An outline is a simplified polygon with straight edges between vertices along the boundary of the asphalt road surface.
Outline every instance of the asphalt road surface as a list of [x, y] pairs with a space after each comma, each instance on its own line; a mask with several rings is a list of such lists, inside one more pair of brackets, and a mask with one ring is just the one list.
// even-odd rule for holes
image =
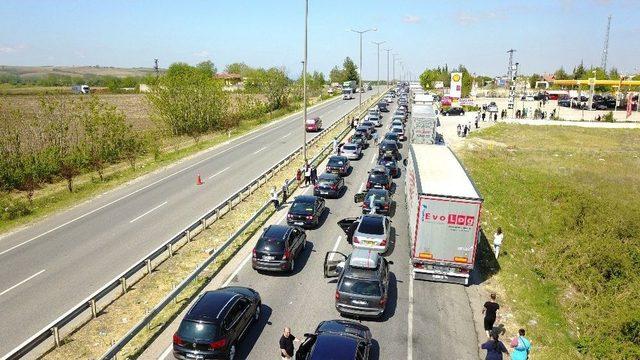
[[[294, 335], [301, 337], [307, 332], [312, 332], [320, 321], [341, 318], [334, 306], [335, 279], [323, 279], [323, 263], [326, 252], [336, 250], [349, 255], [351, 247], [345, 240], [345, 234], [336, 224], [340, 219], [361, 214], [361, 208], [353, 202], [353, 195], [364, 187], [369, 170], [373, 167], [377, 150], [373, 146], [366, 150], [363, 158], [352, 162], [353, 172], [345, 178], [348, 189], [341, 198], [327, 200], [328, 213], [318, 230], [307, 230], [307, 248], [296, 262], [297, 270], [292, 274], [260, 274], [252, 269], [250, 263], [251, 251], [258, 237], [253, 238], [205, 289], [211, 290], [228, 285], [249, 286], [261, 294], [263, 305], [262, 317], [250, 331], [239, 347], [239, 358], [256, 359], [279, 358], [278, 340], [285, 325], [291, 327]], [[471, 307], [464, 286], [411, 280], [409, 255], [409, 242], [403, 171], [401, 177], [394, 180], [395, 186], [393, 197], [395, 211], [391, 217], [394, 236], [391, 245], [392, 252], [386, 257], [394, 263], [390, 267], [390, 294], [386, 312], [381, 320], [360, 320], [370, 328], [375, 341], [372, 359], [478, 359], [478, 341], [474, 327]], [[172, 335], [176, 330], [183, 315], [182, 313], [156, 340], [140, 358], [145, 359], [172, 359]], [[286, 207], [273, 217], [271, 223], [285, 223]], [[377, 131], [385, 132], [396, 105], [383, 118], [384, 126]], [[406, 143], [400, 151], [406, 156], [407, 148]], [[303, 189], [305, 194], [312, 194], [311, 188]]]
[[[214, 207], [301, 145], [303, 136], [302, 115], [298, 113], [214, 149], [204, 152], [84, 203], [68, 211], [51, 216], [33, 225], [0, 238], [0, 303], [2, 325], [0, 329], [0, 357], [64, 313], [206, 212]], [[358, 106], [358, 99], [346, 101], [338, 98], [309, 109], [308, 117], [321, 116], [325, 128]], [[363, 101], [377, 94], [375, 90], [363, 93]], [[196, 187], [196, 175], [201, 174], [204, 184]]]

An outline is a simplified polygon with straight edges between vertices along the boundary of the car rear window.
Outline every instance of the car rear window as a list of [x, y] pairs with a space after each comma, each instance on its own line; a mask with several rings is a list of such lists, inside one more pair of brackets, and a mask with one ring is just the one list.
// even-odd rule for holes
[[283, 239], [271, 238], [263, 236], [258, 241], [255, 247], [257, 251], [275, 253], [280, 253], [284, 252], [285, 246], [285, 240]]
[[334, 158], [330, 158], [328, 165], [333, 166], [340, 166], [340, 167], [344, 165], [345, 163], [342, 159]]
[[384, 233], [383, 222], [382, 224], [383, 218], [381, 217], [372, 217], [366, 216], [368, 217], [363, 217], [358, 228], [358, 232], [375, 235], [383, 235]]
[[341, 284], [339, 291], [342, 292], [367, 296], [381, 296], [381, 291], [379, 282], [375, 281], [356, 279], [346, 277]]
[[312, 213], [314, 209], [314, 204], [312, 203], [298, 202], [294, 202], [290, 208], [291, 212], [298, 213]]
[[403, 131], [403, 129], [399, 128], [395, 128], [395, 126], [392, 130], [393, 132], [398, 133], [402, 133]]
[[207, 323], [201, 323], [187, 320], [183, 320], [180, 325], [178, 332], [179, 336], [182, 338], [194, 340], [212, 340], [216, 338], [218, 334], [218, 328], [215, 324]]
[[342, 147], [344, 148], [342, 149], [349, 150], [356, 150], [356, 146], [352, 145], [346, 145]]
[[372, 197], [374, 201], [375, 202], [386, 202], [387, 199], [385, 195], [381, 194], [380, 194], [371, 193], [367, 195], [365, 199], [365, 203], [369, 203], [371, 200]]

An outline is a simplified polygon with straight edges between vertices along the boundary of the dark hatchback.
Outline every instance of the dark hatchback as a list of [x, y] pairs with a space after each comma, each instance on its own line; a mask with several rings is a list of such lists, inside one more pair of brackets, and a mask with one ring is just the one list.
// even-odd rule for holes
[[303, 229], [282, 225], [269, 225], [263, 232], [253, 250], [252, 263], [252, 267], [256, 270], [279, 271], [295, 271], [295, 260], [306, 247], [306, 235]]
[[390, 210], [391, 204], [391, 197], [389, 191], [385, 189], [369, 189], [364, 196], [362, 203], [362, 213], [367, 214], [371, 212], [371, 206], [372, 202], [375, 209], [375, 213], [380, 214], [388, 215]]
[[295, 198], [287, 214], [287, 223], [292, 226], [298, 226], [312, 228], [317, 227], [320, 219], [325, 210], [325, 199], [319, 197], [307, 195], [302, 195]]
[[235, 359], [239, 342], [250, 326], [260, 317], [261, 307], [260, 295], [252, 289], [244, 287], [226, 287], [203, 293], [189, 310], [181, 322], [177, 331], [173, 336], [173, 354], [175, 358], [184, 360], [189, 359]]
[[378, 164], [383, 166], [387, 168], [389, 171], [392, 177], [395, 178], [400, 176], [400, 170], [394, 157], [390, 155], [386, 155], [384, 156], [383, 156], [379, 159]]
[[350, 162], [348, 158], [343, 156], [335, 155], [329, 158], [326, 168], [326, 173], [335, 173], [341, 176], [345, 176], [348, 174], [350, 166]]
[[320, 323], [313, 334], [305, 334], [305, 338], [297, 351], [295, 359], [298, 360], [369, 360], [372, 346], [372, 337], [371, 332], [368, 327], [357, 322], [346, 320], [329, 320]]
[[392, 156], [396, 159], [400, 159], [400, 154], [398, 148], [398, 143], [394, 141], [385, 140], [380, 143], [379, 148], [379, 156]]
[[374, 188], [383, 188], [388, 190], [391, 189], [392, 180], [388, 170], [383, 166], [378, 165], [370, 171], [369, 176], [367, 180], [366, 187], [367, 190]]
[[318, 178], [318, 182], [314, 187], [314, 195], [325, 198], [336, 198], [340, 197], [341, 192], [344, 186], [344, 179], [337, 174], [329, 173], [324, 173]]

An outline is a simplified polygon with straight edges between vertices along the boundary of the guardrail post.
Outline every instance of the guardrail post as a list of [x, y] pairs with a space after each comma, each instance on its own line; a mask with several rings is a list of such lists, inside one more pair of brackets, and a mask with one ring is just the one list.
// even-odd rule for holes
[[58, 327], [54, 327], [50, 329], [54, 338], [55, 345], [56, 347], [60, 347], [60, 340], [59, 331]]
[[91, 308], [92, 318], [94, 318], [94, 320], [97, 316], [97, 308], [95, 299], [91, 299], [89, 302], [90, 308]]
[[151, 259], [146, 259], [145, 262], [146, 267], [147, 271], [147, 274], [151, 274], [152, 270], [152, 268]]
[[172, 257], [173, 255], [173, 244], [169, 243], [167, 246], [168, 254], [169, 252], [169, 257]]
[[202, 218], [201, 222], [202, 226], [202, 230], [204, 231], [207, 227], [207, 221], [206, 216]]
[[190, 230], [186, 230], [185, 235], [187, 243], [188, 242], [191, 240], [191, 232]]
[[127, 278], [124, 277], [120, 278], [120, 281], [122, 289], [122, 294], [125, 294], [127, 291], [127, 284], [126, 279]]

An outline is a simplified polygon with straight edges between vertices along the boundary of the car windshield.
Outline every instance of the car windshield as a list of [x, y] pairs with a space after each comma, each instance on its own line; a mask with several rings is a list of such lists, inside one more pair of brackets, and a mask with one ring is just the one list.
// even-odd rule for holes
[[347, 145], [343, 146], [343, 149], [346, 150], [352, 151], [356, 150], [356, 146], [354, 145]]
[[380, 285], [378, 281], [364, 280], [345, 277], [340, 286], [339, 292], [342, 292], [361, 295], [368, 296], [381, 296], [381, 292]]
[[218, 328], [215, 324], [207, 323], [201, 323], [187, 320], [183, 320], [180, 325], [178, 332], [179, 336], [182, 338], [194, 340], [211, 340], [216, 338], [218, 333]]
[[381, 217], [375, 217], [367, 216], [363, 217], [358, 228], [358, 232], [375, 235], [384, 235], [383, 220]]
[[306, 122], [308, 124], [315, 124], [316, 120], [314, 119], [307, 119]]
[[291, 206], [290, 211], [294, 213], [312, 213], [314, 209], [313, 207], [313, 203], [303, 202], [294, 201], [294, 202]]

